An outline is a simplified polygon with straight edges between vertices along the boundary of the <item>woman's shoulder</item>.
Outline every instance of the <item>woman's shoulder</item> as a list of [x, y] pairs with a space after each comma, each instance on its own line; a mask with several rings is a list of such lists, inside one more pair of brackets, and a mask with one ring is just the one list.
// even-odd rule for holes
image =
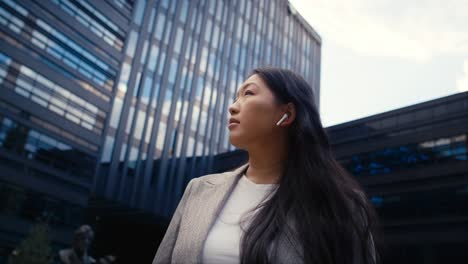
[[233, 171], [229, 171], [229, 172], [216, 173], [204, 175], [196, 178], [193, 178], [190, 182], [195, 185], [201, 184], [202, 183], [210, 185], [216, 185], [224, 183], [236, 175]]
[[237, 176], [245, 169], [246, 165], [244, 165], [240, 167], [233, 170], [224, 172], [218, 173], [209, 174], [194, 178], [190, 181], [190, 184], [194, 185], [198, 185], [202, 183], [210, 185], [216, 185], [223, 184], [230, 181], [234, 180], [236, 176]]

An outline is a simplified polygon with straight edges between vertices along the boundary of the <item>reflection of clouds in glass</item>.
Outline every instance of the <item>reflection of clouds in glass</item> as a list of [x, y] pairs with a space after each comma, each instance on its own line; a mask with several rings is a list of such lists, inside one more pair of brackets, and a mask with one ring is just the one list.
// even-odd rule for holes
[[200, 62], [200, 71], [201, 73], [205, 73], [206, 71], [206, 67], [208, 63], [208, 50], [205, 46], [202, 51], [202, 54]]
[[164, 141], [166, 134], [166, 124], [163, 122], [161, 122], [160, 125], [158, 132], [158, 135], [156, 145], [157, 149], [158, 149], [162, 150], [164, 142]]
[[463, 67], [463, 75], [456, 81], [457, 89], [459, 92], [464, 92], [468, 91], [468, 60], [467, 58], [464, 62]]
[[137, 119], [135, 127], [134, 136], [136, 139], [141, 140], [143, 131], [144, 123], [146, 117], [146, 113], [140, 110], [139, 109]]
[[171, 104], [171, 100], [165, 100], [163, 103], [163, 113], [168, 114], [170, 109]]
[[[205, 94], [204, 106], [207, 107], [209, 107], [209, 102], [211, 95], [212, 92], [213, 94], [213, 98], [211, 98], [214, 105], [215, 101], [216, 103], [217, 95], [217, 91], [209, 86], [208, 86], [204, 89], [206, 89]], [[214, 107], [214, 106], [215, 105], [211, 106]]]
[[153, 128], [154, 118], [150, 116], [148, 119], [147, 124], [147, 130], [145, 136], [145, 143], [147, 143], [147, 145], [150, 141], [151, 132]]
[[[203, 142], [206, 132], [206, 126], [213, 116], [208, 117], [208, 111], [213, 109], [218, 98], [217, 90], [210, 87], [212, 86], [208, 83], [202, 86], [204, 93], [203, 101], [201, 97], [194, 98], [194, 103], [192, 106], [192, 112], [190, 116], [188, 116], [188, 108], [190, 103], [189, 99], [182, 100], [180, 93], [175, 105], [175, 112], [173, 116], [170, 116], [175, 120], [174, 127], [177, 127], [179, 131], [176, 149], [172, 156], [180, 156], [183, 151], [182, 148], [183, 136], [182, 131], [186, 122], [190, 121], [190, 127], [191, 133], [198, 133], [199, 138], [198, 143], [195, 143], [194, 139], [190, 138], [185, 152], [188, 156], [197, 155], [202, 155], [204, 148]], [[167, 126], [167, 122], [161, 122], [158, 132], [158, 136], [156, 145], [157, 149], [162, 149], [166, 135]], [[172, 104], [172, 91], [166, 91], [165, 98], [162, 104], [162, 113], [169, 119], [168, 113]], [[136, 133], [140, 135], [143, 123], [139, 124], [137, 119]], [[147, 130], [151, 130], [154, 120], [150, 116], [150, 119]], [[144, 137], [148, 144], [151, 134], [147, 131]], [[180, 112], [183, 111], [183, 115], [180, 120]], [[224, 111], [228, 117], [229, 116], [226, 108]], [[210, 107], [210, 98], [212, 103], [211, 108]], [[153, 107], [152, 111], [157, 111]], [[210, 144], [209, 141], [205, 149]], [[223, 97], [223, 93], [219, 95]], [[222, 107], [221, 103], [218, 107]], [[197, 131], [197, 125], [199, 126]]]

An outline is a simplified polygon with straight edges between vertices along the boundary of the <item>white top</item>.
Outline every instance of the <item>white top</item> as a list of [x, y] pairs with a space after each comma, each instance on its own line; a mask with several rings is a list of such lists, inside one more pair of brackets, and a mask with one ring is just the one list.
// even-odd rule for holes
[[[211, 228], [205, 242], [202, 254], [202, 262], [206, 264], [213, 263], [240, 263], [240, 242], [241, 236], [247, 228], [252, 215], [247, 213], [242, 219], [241, 217], [255, 207], [261, 202], [269, 197], [268, 194], [273, 193], [277, 188], [279, 184], [257, 184], [248, 179], [244, 174], [239, 180], [237, 184], [228, 198], [218, 217]], [[242, 226], [242, 230], [239, 222], [243, 219]], [[258, 209], [253, 212], [258, 211]]]

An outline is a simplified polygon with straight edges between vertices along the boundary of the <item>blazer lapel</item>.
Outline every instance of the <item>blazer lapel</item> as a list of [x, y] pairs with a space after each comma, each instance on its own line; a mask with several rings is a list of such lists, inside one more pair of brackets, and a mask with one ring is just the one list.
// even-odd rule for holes
[[245, 165], [231, 172], [230, 175], [226, 176], [224, 181], [219, 182], [213, 181], [214, 182], [207, 181], [200, 183], [204, 185], [202, 189], [201, 189], [193, 208], [197, 208], [194, 212], [194, 225], [192, 230], [193, 232], [193, 245], [194, 253], [197, 253], [196, 260], [201, 261], [203, 246], [211, 226], [212, 226], [224, 205], [224, 204], [236, 185], [242, 174], [249, 165]]

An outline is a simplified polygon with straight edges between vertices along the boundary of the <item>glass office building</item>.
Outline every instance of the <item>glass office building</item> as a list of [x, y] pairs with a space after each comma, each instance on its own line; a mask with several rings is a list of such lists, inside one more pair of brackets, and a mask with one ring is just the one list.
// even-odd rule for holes
[[80, 223], [90, 195], [160, 215], [170, 215], [177, 199], [182, 193], [186, 181], [213, 166], [213, 155], [233, 150], [228, 141], [227, 111], [237, 88], [254, 67], [269, 65], [283, 67], [302, 74], [314, 89], [318, 101], [319, 95], [321, 39], [286, 0], [267, 1], [163, 0], [108, 0], [98, 1], [70, 0], [18, 1], [0, 0], [0, 166], [1, 212], [3, 216], [0, 241], [17, 241], [27, 222], [39, 216], [51, 219], [61, 235], [59, 241], [68, 241], [66, 231]]
[[468, 91], [392, 111], [341, 124], [327, 128], [337, 157], [341, 164], [360, 181], [367, 193], [370, 200], [375, 206], [381, 219], [385, 235], [385, 241], [388, 248], [384, 263], [463, 263], [468, 257], [466, 250], [468, 242]]
[[[177, 199], [182, 193], [186, 182], [212, 166], [214, 155], [234, 149], [228, 142], [228, 130], [226, 126], [228, 118], [228, 107], [232, 102], [238, 87], [253, 68], [263, 65], [274, 65], [292, 69], [302, 74], [313, 86], [318, 96], [320, 63], [320, 37], [295, 11], [286, 1], [148, 1], [135, 3], [132, 20], [129, 24], [128, 36], [123, 53], [121, 68], [115, 84], [115, 94], [104, 135], [104, 142], [96, 180], [96, 193], [106, 198], [163, 215], [170, 215]], [[203, 157], [197, 160], [190, 157]]]
[[123, 50], [132, 11], [131, 3], [124, 1], [96, 1], [92, 4], [81, 0], [22, 1], [0, 0], [0, 7], [0, 257], [7, 255], [29, 229], [30, 224], [40, 219], [48, 221], [53, 228], [54, 243], [68, 244], [74, 228], [82, 223], [94, 181], [96, 168], [115, 92], [115, 81], [120, 71]]

